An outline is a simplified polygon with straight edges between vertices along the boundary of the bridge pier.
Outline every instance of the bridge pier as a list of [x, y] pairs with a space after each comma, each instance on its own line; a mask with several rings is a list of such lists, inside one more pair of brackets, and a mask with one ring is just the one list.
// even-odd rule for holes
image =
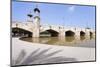
[[59, 37], [64, 37], [65, 39], [65, 32], [60, 32], [59, 35]]
[[80, 40], [80, 31], [75, 31], [75, 38], [76, 40]]
[[87, 29], [86, 28], [85, 35], [86, 39], [90, 39], [90, 31]]
[[95, 32], [93, 32], [93, 38], [95, 38]]
[[40, 32], [36, 29], [34, 29], [32, 36], [33, 37], [38, 37], [36, 38], [40, 37]]
[[60, 28], [59, 31], [59, 37], [62, 38], [60, 37], [65, 38], [65, 32], [63, 28]]
[[59, 36], [58, 37], [60, 41], [65, 42], [65, 32], [63, 28], [60, 28], [59, 31]]
[[34, 20], [33, 31], [32, 37], [40, 37], [40, 18], [38, 17], [34, 17]]

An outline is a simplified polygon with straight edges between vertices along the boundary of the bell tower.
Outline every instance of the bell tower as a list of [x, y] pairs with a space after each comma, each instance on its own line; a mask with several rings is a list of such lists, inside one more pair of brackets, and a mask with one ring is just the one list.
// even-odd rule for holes
[[38, 7], [37, 6], [34, 10], [34, 26], [33, 37], [39, 37], [40, 35], [40, 11]]

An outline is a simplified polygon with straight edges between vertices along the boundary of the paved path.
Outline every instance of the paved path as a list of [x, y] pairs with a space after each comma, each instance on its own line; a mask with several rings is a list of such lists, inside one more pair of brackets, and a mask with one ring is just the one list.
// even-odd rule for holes
[[25, 42], [27, 41], [22, 41], [17, 38], [12, 38], [12, 55], [13, 59], [16, 59], [17, 58], [19, 53], [23, 50], [25, 50], [28, 56], [32, 51], [33, 51], [39, 48], [40, 48], [40, 51], [42, 51], [42, 50], [50, 48], [50, 50], [46, 53], [51, 53], [52, 52], [61, 50], [62, 51], [52, 56], [55, 57], [62, 56], [68, 58], [73, 58], [77, 61], [94, 61], [95, 59], [95, 48], [89, 48], [83, 47], [85, 48], [81, 47], [73, 47], [63, 46], [49, 45], [35, 43]]

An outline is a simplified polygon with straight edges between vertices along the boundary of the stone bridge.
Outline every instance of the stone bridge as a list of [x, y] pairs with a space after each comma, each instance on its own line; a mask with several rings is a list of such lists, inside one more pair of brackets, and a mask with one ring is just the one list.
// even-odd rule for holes
[[[48, 34], [49, 32], [50, 36], [55, 37], [60, 37], [73, 36], [77, 37], [77, 38], [81, 36], [87, 36], [85, 37], [95, 36], [95, 31], [91, 29], [81, 28], [67, 27], [60, 26], [46, 25], [40, 25], [39, 28], [39, 37], [44, 35], [43, 34], [43, 32], [45, 37], [47, 32]], [[24, 36], [26, 33], [27, 36], [36, 37], [32, 34], [38, 35], [36, 34], [38, 33], [34, 32], [35, 27], [33, 23], [29, 22], [27, 23], [13, 22], [12, 25], [12, 31], [13, 33], [11, 34], [15, 35], [17, 35], [15, 34], [19, 32], [21, 35], [22, 37], [22, 33]], [[18, 30], [19, 29], [19, 31], [15, 31]]]
[[28, 14], [27, 17], [27, 22], [13, 22], [12, 20], [12, 35], [15, 36], [20, 36], [24, 37], [22, 36], [35, 37], [47, 36], [54, 37], [58, 37], [63, 38], [69, 36], [73, 36], [77, 38], [80, 38], [80, 36], [88, 37], [93, 36], [95, 35], [95, 31], [91, 29], [87, 28], [83, 28], [73, 27], [67, 27], [61, 26], [47, 25], [40, 25], [41, 18], [40, 17], [40, 10], [36, 7], [34, 10], [34, 17], [32, 14]]

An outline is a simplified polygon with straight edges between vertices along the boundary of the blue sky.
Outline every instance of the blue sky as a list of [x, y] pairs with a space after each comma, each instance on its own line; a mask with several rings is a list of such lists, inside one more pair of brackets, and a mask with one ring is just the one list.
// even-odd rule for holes
[[37, 3], [38, 5], [39, 10], [40, 8], [40, 12], [41, 24], [57, 25], [63, 25], [67, 27], [67, 26], [70, 27], [68, 26], [73, 27], [84, 27], [86, 28], [87, 26], [93, 29], [95, 29], [95, 7], [93, 6], [83, 6], [75, 5], [71, 5], [65, 4], [67, 5], [63, 4], [54, 4], [42, 3], [26, 2], [18, 2], [14, 1], [13, 3], [12, 1], [12, 20], [15, 21], [19, 21], [24, 22], [22, 21], [27, 21], [27, 14], [31, 12], [32, 12], [33, 16], [34, 14], [34, 9], [36, 6]]

